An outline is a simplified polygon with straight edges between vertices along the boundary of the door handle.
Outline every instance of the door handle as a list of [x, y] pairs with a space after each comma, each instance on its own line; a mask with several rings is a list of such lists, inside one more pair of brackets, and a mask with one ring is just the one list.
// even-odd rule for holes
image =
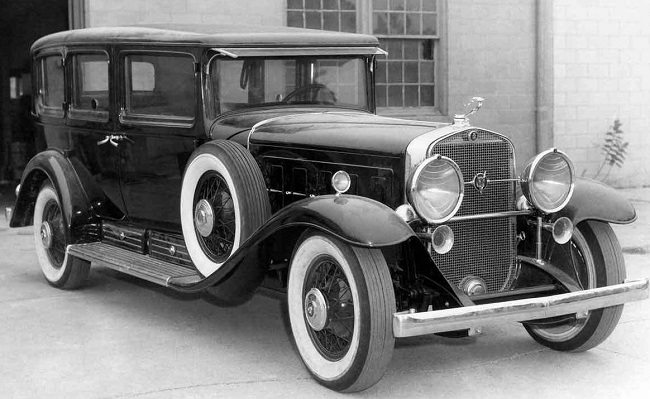
[[97, 145], [102, 145], [107, 143], [108, 141], [113, 147], [118, 147], [120, 141], [126, 140], [132, 143], [134, 143], [132, 139], [131, 139], [127, 136], [123, 134], [119, 134], [121, 135], [106, 135], [104, 139], [97, 141]]

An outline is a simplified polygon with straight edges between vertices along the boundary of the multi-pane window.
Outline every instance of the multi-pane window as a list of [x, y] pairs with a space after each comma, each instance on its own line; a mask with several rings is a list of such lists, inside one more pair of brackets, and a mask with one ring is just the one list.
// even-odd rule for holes
[[390, 107], [404, 108], [433, 107], [438, 106], [436, 84], [437, 50], [440, 37], [439, 17], [440, 9], [437, 0], [287, 0], [287, 26], [351, 32], [370, 33], [380, 38], [380, 46], [388, 52], [388, 57], [378, 57], [378, 66], [376, 76], [376, 105], [381, 108]]
[[435, 62], [436, 44], [438, 37], [438, 9], [436, 0], [373, 0], [373, 34], [380, 38], [381, 46], [389, 53], [386, 58], [378, 60], [376, 80], [376, 98], [378, 107], [413, 107], [436, 106], [435, 83]]
[[294, 27], [349, 32], [357, 32], [356, 9], [357, 11], [357, 0], [287, 0], [287, 26]]

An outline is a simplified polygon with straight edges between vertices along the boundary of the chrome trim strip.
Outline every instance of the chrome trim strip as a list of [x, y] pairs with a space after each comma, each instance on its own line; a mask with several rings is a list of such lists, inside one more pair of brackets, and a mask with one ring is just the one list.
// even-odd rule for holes
[[502, 218], [516, 216], [527, 216], [533, 214], [532, 210], [519, 210], [517, 211], [511, 211], [490, 213], [459, 216], [452, 217], [448, 222], [454, 222], [472, 220], [479, 220], [497, 218]]
[[[488, 184], [489, 183], [508, 182], [518, 182], [521, 180], [517, 178], [509, 178], [507, 179], [487, 179]], [[472, 181], [466, 181], [465, 180], [464, 185], [473, 185], [474, 183], [473, 179]]]
[[518, 300], [417, 313], [401, 312], [393, 313], [393, 333], [395, 337], [408, 337], [450, 331], [462, 330], [500, 324], [508, 322], [521, 322], [577, 313], [622, 304], [628, 302], [642, 300], [648, 298], [649, 292], [649, 281], [647, 278], [610, 286], [575, 292], [544, 297]]

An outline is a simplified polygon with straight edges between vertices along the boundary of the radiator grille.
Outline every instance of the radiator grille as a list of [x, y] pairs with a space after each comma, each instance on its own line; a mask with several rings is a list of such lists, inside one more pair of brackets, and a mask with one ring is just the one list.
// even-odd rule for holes
[[[515, 190], [515, 181], [493, 181], [514, 178], [514, 153], [510, 142], [496, 134], [478, 129], [471, 129], [456, 134], [437, 143], [431, 150], [431, 154], [440, 154], [451, 158], [460, 166], [465, 182], [465, 197], [456, 216], [465, 216], [514, 210]], [[509, 217], [453, 222], [448, 223], [454, 232], [455, 244], [449, 253], [442, 255], [432, 252], [431, 256], [442, 272], [452, 284], [458, 285], [463, 278], [470, 275], [480, 277], [486, 282], [489, 292], [495, 292], [507, 287], [512, 271], [515, 266], [516, 254], [515, 250], [516, 218]], [[473, 180], [476, 175], [485, 172], [488, 181], [487, 187], [481, 192], [473, 186]]]

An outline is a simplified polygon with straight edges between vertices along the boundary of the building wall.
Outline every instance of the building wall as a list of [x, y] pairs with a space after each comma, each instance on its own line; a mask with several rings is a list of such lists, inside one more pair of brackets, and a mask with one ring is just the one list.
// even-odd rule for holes
[[448, 100], [448, 117], [463, 110], [463, 106], [471, 97], [480, 96], [486, 100], [481, 111], [470, 118], [472, 123], [507, 135], [515, 143], [518, 170], [536, 153], [535, 108], [535, 69], [536, 47], [535, 0], [449, 0], [447, 4]]
[[[650, 25], [646, 22], [650, 14], [650, 3], [646, 0], [620, 0], [615, 2], [602, 0], [554, 0], [553, 8], [554, 18], [553, 37], [554, 57], [554, 124], [553, 138], [556, 146], [567, 151], [575, 163], [579, 175], [594, 177], [603, 162], [604, 155], [601, 151], [606, 132], [616, 118], [620, 118], [625, 139], [629, 142], [627, 159], [622, 168], [613, 168], [605, 181], [614, 186], [622, 187], [650, 185], [650, 106]], [[598, 177], [601, 181], [606, 175], [606, 167]]]
[[280, 26], [285, 24], [285, 0], [245, 0], [231, 1], [185, 0], [85, 0], [86, 26], [93, 27], [164, 23], [191, 24], [233, 24], [242, 23], [255, 25]]

